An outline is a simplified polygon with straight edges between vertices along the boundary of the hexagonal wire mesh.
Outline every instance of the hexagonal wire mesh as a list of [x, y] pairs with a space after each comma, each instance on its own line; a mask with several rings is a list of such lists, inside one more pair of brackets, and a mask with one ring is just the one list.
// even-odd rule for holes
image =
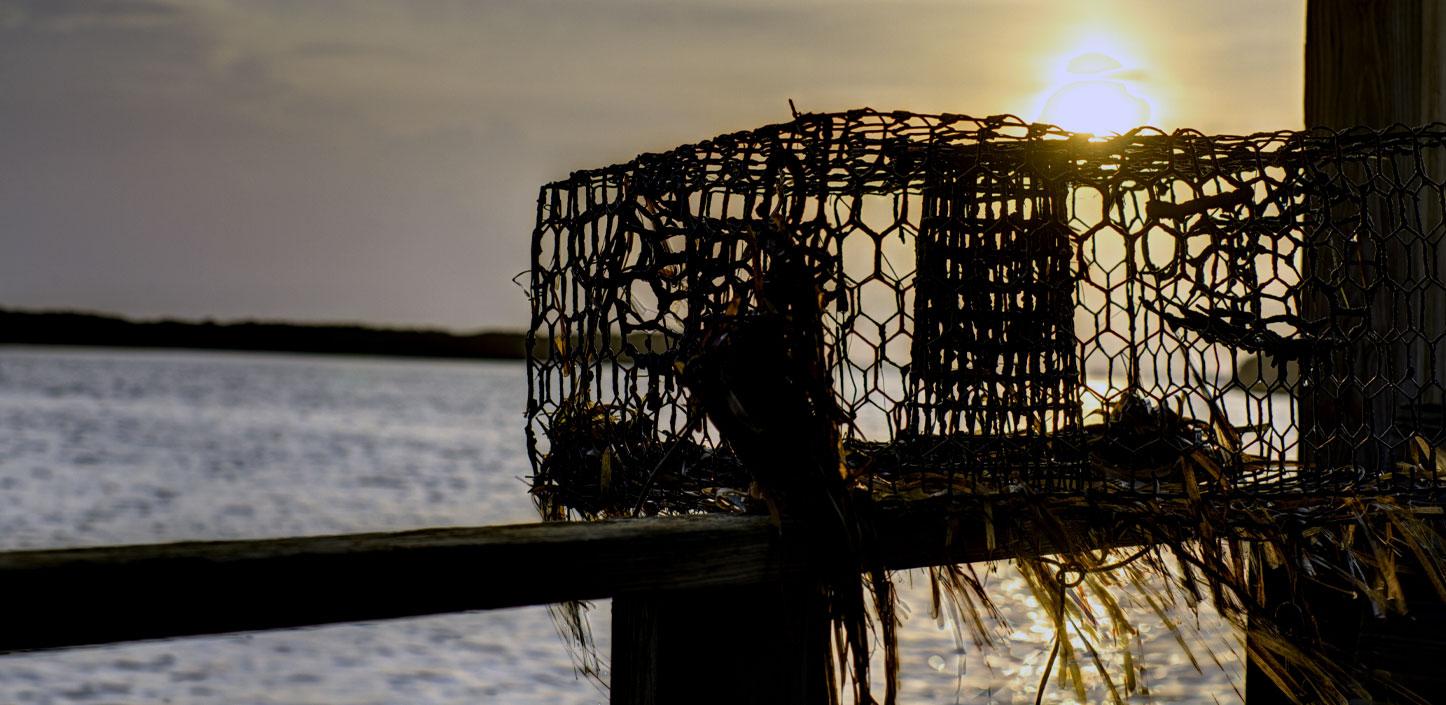
[[1414, 129], [1282, 132], [1240, 137], [1145, 130], [1101, 140], [1011, 118], [858, 111], [812, 115], [574, 175], [542, 189], [532, 251], [533, 359], [529, 366], [528, 438], [538, 499], [550, 515], [738, 509], [748, 479], [679, 383], [680, 345], [735, 309], [771, 266], [757, 233], [780, 227], [813, 265], [824, 312], [822, 338], [838, 401], [848, 415], [844, 456], [880, 500], [1000, 493], [1262, 493], [1435, 492], [1446, 355], [1438, 355], [1446, 322], [1442, 212], [1446, 203], [1446, 125]]

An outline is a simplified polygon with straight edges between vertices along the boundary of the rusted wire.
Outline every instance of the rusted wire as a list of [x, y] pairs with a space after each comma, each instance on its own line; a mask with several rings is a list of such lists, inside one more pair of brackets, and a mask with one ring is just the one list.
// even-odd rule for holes
[[1148, 496], [1342, 494], [1371, 491], [1436, 497], [1446, 398], [1446, 224], [1446, 127], [1266, 133], [1240, 137], [1142, 130], [1103, 140], [1017, 119], [859, 111], [813, 115], [572, 175], [541, 190], [532, 247], [532, 336], [541, 354], [529, 364], [528, 436], [537, 498], [549, 511], [594, 516], [633, 512], [734, 511], [748, 505], [747, 476], [679, 384], [682, 346], [756, 298], [771, 259], [758, 234], [782, 231], [810, 264], [825, 315], [819, 336], [845, 422], [845, 461], [860, 483], [882, 500], [1018, 493]]

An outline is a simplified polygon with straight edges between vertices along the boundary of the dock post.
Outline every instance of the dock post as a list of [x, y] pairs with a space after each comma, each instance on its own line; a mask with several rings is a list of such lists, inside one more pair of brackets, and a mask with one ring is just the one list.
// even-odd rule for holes
[[791, 579], [777, 582], [730, 588], [665, 590], [614, 597], [611, 705], [669, 705], [675, 703], [731, 705], [826, 705], [830, 651], [829, 627], [818, 583]]
[[[1306, 22], [1304, 115], [1307, 128], [1364, 126], [1382, 129], [1396, 123], [1415, 126], [1446, 118], [1446, 0], [1308, 0]], [[1262, 566], [1268, 596], [1283, 611], [1293, 602], [1308, 601], [1321, 621], [1318, 634], [1365, 671], [1389, 671], [1393, 680], [1434, 702], [1446, 703], [1446, 674], [1439, 668], [1446, 653], [1446, 610], [1424, 576], [1403, 571], [1402, 579], [1408, 598], [1409, 614], [1381, 619], [1370, 617], [1367, 600], [1307, 587], [1295, 595], [1281, 571], [1267, 569], [1258, 555], [1255, 564]], [[1380, 461], [1379, 451], [1370, 456], [1350, 450], [1348, 439], [1320, 448], [1305, 443], [1314, 428], [1321, 443], [1338, 429], [1390, 429], [1398, 410], [1359, 399], [1314, 399], [1306, 389], [1301, 404], [1302, 459], [1327, 466]], [[1438, 395], [1446, 382], [1445, 357], [1430, 344], [1403, 353], [1402, 367], [1414, 371], [1415, 396]], [[1437, 281], [1433, 290], [1424, 294], [1421, 330], [1423, 340], [1434, 340], [1446, 330], [1446, 293]], [[1288, 694], [1282, 693], [1252, 664], [1247, 665], [1246, 700], [1249, 705], [1271, 705], [1294, 702]], [[1433, 259], [1427, 271], [1446, 276], [1446, 248], [1439, 242], [1424, 247]], [[1398, 281], [1409, 281], [1408, 268], [1421, 265], [1395, 258], [1386, 261], [1387, 275]], [[1375, 301], [1370, 314], [1375, 321], [1390, 321], [1397, 313]], [[1435, 204], [1423, 205], [1422, 220], [1439, 222], [1442, 214]], [[1439, 179], [1446, 169], [1439, 154], [1426, 165]], [[1301, 270], [1307, 275], [1321, 264], [1307, 261]], [[1326, 310], [1305, 310], [1307, 317], [1326, 317]], [[1388, 693], [1374, 693], [1385, 702], [1396, 702]], [[1413, 402], [1442, 402], [1441, 398], [1416, 398]]]

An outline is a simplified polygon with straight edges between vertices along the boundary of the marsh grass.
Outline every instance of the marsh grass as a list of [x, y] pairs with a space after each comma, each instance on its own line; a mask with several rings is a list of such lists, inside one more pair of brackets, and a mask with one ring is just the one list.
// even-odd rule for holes
[[[1431, 500], [1441, 487], [1421, 480], [1446, 474], [1446, 452], [1414, 437], [1399, 465], [1374, 478], [1354, 468], [1318, 469], [1243, 453], [1239, 432], [1215, 404], [1204, 421], [1150, 407], [1143, 400], [1122, 392], [1081, 430], [1097, 482], [1088, 492], [1042, 495], [945, 470], [856, 462], [856, 491], [879, 506], [993, 518], [1013, 526], [991, 526], [991, 531], [1042, 538], [1052, 551], [1042, 556], [1038, 544], [1004, 544], [1032, 596], [1050, 617], [1054, 633], [1035, 697], [1040, 702], [1051, 683], [1084, 703], [1095, 681], [1108, 702], [1121, 705], [1142, 693], [1139, 615], [1138, 605], [1170, 633], [1194, 669], [1224, 668], [1222, 657], [1178, 618], [1207, 604], [1244, 635], [1246, 658], [1297, 703], [1346, 703], [1385, 691], [1404, 702], [1425, 703], [1379, 670], [1367, 673], [1337, 647], [1322, 640], [1311, 605], [1303, 602], [1287, 621], [1276, 611], [1281, 595], [1267, 588], [1266, 571], [1278, 573], [1292, 595], [1306, 584], [1366, 600], [1375, 615], [1403, 614], [1408, 606], [1401, 571], [1419, 571], [1439, 598], [1446, 602], [1446, 544], [1432, 519], [1442, 512]], [[580, 402], [556, 414], [549, 438], [551, 450], [534, 479], [534, 495], [546, 520], [588, 520], [621, 516], [748, 511], [748, 477], [727, 453], [685, 440], [660, 448], [650, 428], [604, 405]], [[968, 564], [928, 568], [933, 615], [957, 625], [959, 638], [988, 648], [1006, 625], [988, 586]], [[585, 604], [555, 606], [553, 615], [583, 674], [599, 679], [606, 667], [593, 645]], [[1131, 460], [1115, 446], [1143, 430], [1176, 452]], [[897, 618], [874, 619], [875, 641], [887, 650], [896, 648]], [[1139, 537], [1140, 547], [1098, 550], [1100, 535]], [[1312, 473], [1332, 473], [1331, 493], [1312, 492]], [[1084, 532], [1073, 518], [1086, 509], [1097, 523]], [[887, 588], [874, 614], [894, 614]], [[882, 453], [880, 446], [854, 445], [846, 453]], [[1341, 475], [1361, 477], [1358, 485], [1342, 484]]]

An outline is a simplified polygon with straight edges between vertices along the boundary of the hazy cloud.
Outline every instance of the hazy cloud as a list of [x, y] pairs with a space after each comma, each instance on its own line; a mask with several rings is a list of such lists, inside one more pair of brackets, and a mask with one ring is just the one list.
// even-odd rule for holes
[[65, 32], [92, 29], [136, 29], [154, 27], [173, 23], [183, 15], [173, 4], [159, 0], [19, 0], [0, 3], [0, 27], [9, 29], [26, 28], [51, 32]]
[[1123, 69], [1161, 97], [1170, 123], [1231, 132], [1298, 124], [1301, 3], [1018, 2], [681, 0], [311, 1], [230, 0], [0, 1], [0, 162], [25, 168], [0, 170], [0, 304], [111, 309], [129, 313], [351, 319], [475, 326], [525, 322], [525, 303], [508, 280], [524, 267], [537, 187], [568, 172], [787, 117], [787, 100], [816, 111], [872, 106], [933, 111], [1032, 114], [1074, 39], [1094, 31], [1118, 34], [1145, 63]]

